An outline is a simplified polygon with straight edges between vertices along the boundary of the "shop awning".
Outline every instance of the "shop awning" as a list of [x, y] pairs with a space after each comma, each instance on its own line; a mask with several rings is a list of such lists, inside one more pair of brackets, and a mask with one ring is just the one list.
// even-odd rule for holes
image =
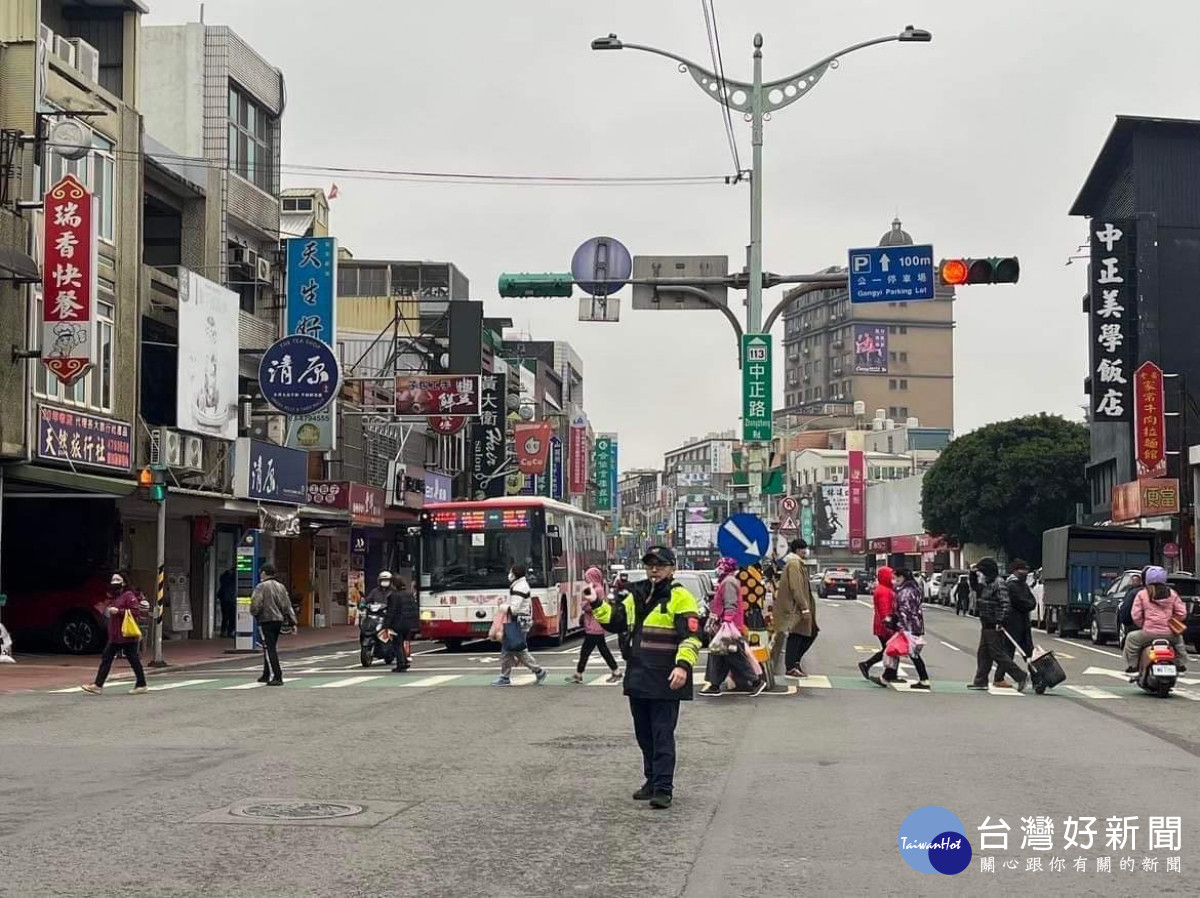
[[8, 246], [0, 246], [0, 281], [8, 281], [18, 284], [26, 284], [40, 282], [42, 278], [36, 262], [30, 256], [19, 250]]
[[136, 483], [132, 480], [27, 464], [4, 466], [4, 495], [11, 497], [36, 497], [36, 493], [53, 494], [67, 492], [94, 494], [99, 497], [121, 498], [132, 494], [136, 489]]

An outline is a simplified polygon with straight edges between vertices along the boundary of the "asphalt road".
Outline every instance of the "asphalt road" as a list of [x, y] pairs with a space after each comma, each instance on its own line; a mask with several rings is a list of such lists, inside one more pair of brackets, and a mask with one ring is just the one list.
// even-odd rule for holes
[[[360, 669], [354, 645], [286, 657], [283, 689], [258, 687], [252, 657], [153, 676], [149, 696], [128, 696], [128, 681], [113, 681], [102, 698], [77, 692], [0, 695], [0, 895], [167, 895], [702, 896], [1064, 894], [1200, 894], [1200, 706], [1194, 698], [1155, 699], [1098, 670], [1120, 670], [1120, 659], [1084, 644], [1034, 637], [1060, 653], [1069, 681], [1048, 695], [967, 693], [978, 624], [933, 607], [927, 613], [932, 693], [878, 687], [861, 679], [854, 665], [871, 643], [869, 602], [821, 601], [819, 638], [805, 662], [812, 676], [779, 695], [698, 699], [681, 712], [676, 802], [668, 812], [654, 812], [628, 798], [640, 782], [640, 763], [620, 689], [601, 683], [607, 671], [594, 655], [585, 687], [567, 685], [578, 644], [534, 650], [552, 677], [542, 688], [519, 676], [513, 689], [492, 689], [496, 655], [483, 643], [453, 654], [426, 645], [407, 675]], [[976, 854], [964, 873], [951, 877], [915, 872], [898, 855], [897, 833], [907, 814], [929, 804], [957, 813]], [[1180, 850], [1150, 849], [1150, 816], [1181, 816]], [[1053, 850], [1022, 849], [1022, 817], [1050, 817]], [[1104, 845], [1107, 817], [1137, 817], [1136, 844], [1117, 851]], [[1096, 816], [1092, 849], [1064, 848], [1064, 821]], [[979, 849], [984, 818], [1009, 825], [1009, 851]], [[290, 814], [347, 813], [325, 821], [264, 822], [284, 802], [308, 802]], [[980, 872], [980, 856], [995, 857], [995, 873]], [[1111, 857], [1112, 873], [1095, 872], [1102, 857]], [[1169, 857], [1180, 857], [1181, 872], [1167, 872]], [[1143, 858], [1156, 858], [1157, 871], [1142, 870]], [[1134, 871], [1119, 870], [1123, 857], [1133, 857]]]

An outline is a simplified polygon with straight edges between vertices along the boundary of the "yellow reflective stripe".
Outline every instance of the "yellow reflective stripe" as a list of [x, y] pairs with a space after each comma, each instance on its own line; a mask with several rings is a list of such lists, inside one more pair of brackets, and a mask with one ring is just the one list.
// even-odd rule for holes
[[593, 610], [593, 614], [597, 622], [603, 625], [608, 624], [611, 619], [613, 610], [611, 605], [606, 602], [601, 604]]
[[701, 646], [701, 642], [698, 637], [687, 636], [679, 645], [676, 655], [676, 663], [684, 662], [694, 669], [698, 661], [698, 656]]

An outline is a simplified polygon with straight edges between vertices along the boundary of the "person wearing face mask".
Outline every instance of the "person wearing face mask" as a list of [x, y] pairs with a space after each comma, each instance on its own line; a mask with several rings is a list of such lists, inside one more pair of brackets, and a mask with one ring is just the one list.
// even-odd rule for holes
[[500, 676], [493, 682], [493, 686], [511, 686], [511, 671], [515, 663], [522, 664], [535, 674], [535, 684], [541, 685], [548, 675], [528, 650], [527, 635], [532, 625], [531, 589], [526, 578], [527, 568], [522, 564], [514, 564], [509, 572], [510, 589], [506, 610], [508, 621], [505, 626], [500, 659], [501, 667]]
[[106, 620], [108, 640], [94, 681], [81, 687], [84, 691], [94, 695], [101, 695], [113, 662], [118, 654], [124, 654], [135, 676], [135, 684], [130, 694], [144, 694], [148, 691], [143, 667], [139, 655], [139, 636], [127, 634], [124, 624], [127, 613], [135, 618], [149, 611], [149, 603], [142, 599], [128, 586], [126, 577], [120, 573], [114, 573], [111, 578], [108, 593], [104, 602], [96, 608]]
[[607, 644], [605, 633], [590, 609], [591, 602], [598, 596], [603, 598], [605, 594], [603, 573], [594, 565], [586, 571], [584, 576], [586, 583], [581, 599], [583, 610], [581, 616], [585, 635], [581, 647], [576, 672], [566, 678], [569, 683], [582, 684], [587, 664], [593, 650], [599, 650], [601, 656], [610, 669], [610, 675], [605, 682], [614, 683], [619, 682], [621, 678], [618, 665]]
[[973, 690], [988, 690], [988, 674], [994, 664], [996, 668], [996, 683], [1003, 682], [1003, 676], [1008, 675], [1017, 685], [1017, 690], [1023, 692], [1028, 684], [1028, 675], [1017, 666], [1006, 650], [1007, 640], [1002, 630], [1010, 613], [1012, 604], [1007, 581], [999, 576], [999, 566], [994, 558], [984, 557], [976, 564], [977, 574], [978, 594], [976, 606], [981, 627], [980, 639], [977, 651], [977, 670], [974, 680], [966, 687]]
[[648, 801], [653, 809], [669, 809], [673, 800], [673, 778], [676, 758], [675, 738], [680, 702], [692, 699], [692, 673], [701, 647], [699, 609], [696, 597], [673, 579], [677, 561], [672, 548], [652, 545], [641, 559], [648, 579], [632, 584], [623, 602], [609, 604], [599, 596], [590, 603], [597, 622], [608, 632], [627, 635], [628, 656], [623, 690], [629, 701], [636, 739], [643, 756], [644, 784], [632, 795], [636, 801]]

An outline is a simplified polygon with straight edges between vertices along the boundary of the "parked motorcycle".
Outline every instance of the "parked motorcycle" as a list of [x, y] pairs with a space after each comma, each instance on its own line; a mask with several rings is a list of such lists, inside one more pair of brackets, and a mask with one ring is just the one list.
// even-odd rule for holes
[[385, 629], [384, 624], [387, 608], [386, 604], [378, 602], [369, 602], [359, 617], [360, 635], [360, 661], [362, 668], [370, 667], [375, 659], [382, 659], [389, 665], [394, 662], [396, 647], [390, 632]]
[[1167, 697], [1175, 686], [1178, 674], [1176, 654], [1172, 645], [1168, 640], [1160, 638], [1154, 640], [1143, 647], [1140, 656], [1138, 673], [1130, 680], [1145, 691], [1163, 698]]

